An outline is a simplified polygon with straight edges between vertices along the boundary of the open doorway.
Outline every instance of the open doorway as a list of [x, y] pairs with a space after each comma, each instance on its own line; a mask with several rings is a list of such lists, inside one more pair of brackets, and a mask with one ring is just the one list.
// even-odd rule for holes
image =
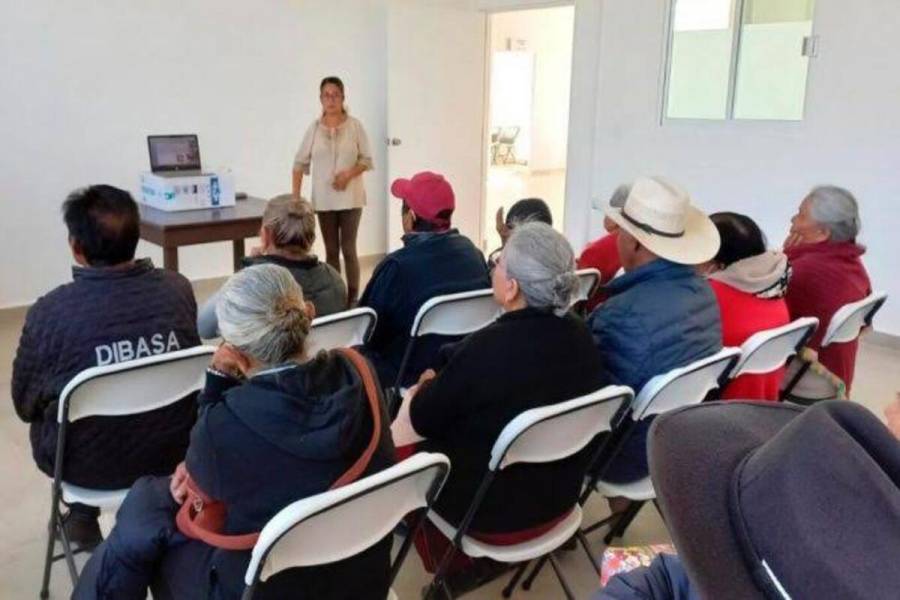
[[574, 16], [574, 6], [557, 7], [493, 13], [489, 18], [489, 97], [486, 132], [487, 160], [483, 228], [484, 250], [489, 251], [499, 247], [500, 239], [495, 227], [497, 210], [502, 207], [506, 212], [518, 199], [533, 197], [544, 199], [550, 207], [555, 228], [562, 231], [564, 210]]

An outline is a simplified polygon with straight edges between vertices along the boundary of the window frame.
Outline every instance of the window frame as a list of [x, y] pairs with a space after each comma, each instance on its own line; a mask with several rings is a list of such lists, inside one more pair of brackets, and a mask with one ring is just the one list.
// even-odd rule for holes
[[[806, 120], [810, 91], [809, 84], [816, 54], [807, 55], [808, 61], [803, 102], [803, 113], [800, 119], [788, 119], [738, 118], [734, 116], [735, 101], [742, 35], [744, 10], [748, 0], [731, 0], [734, 8], [732, 19], [733, 34], [725, 118], [681, 117], [668, 117], [672, 53], [674, 38], [675, 13], [678, 0], [667, 0], [666, 5], [665, 25], [661, 80], [661, 95], [659, 121], [660, 126], [690, 123], [697, 124], [740, 123], [802, 124]], [[816, 33], [816, 14], [821, 0], [816, 0], [812, 13], [811, 33], [808, 37], [813, 40], [813, 47], [818, 37]]]

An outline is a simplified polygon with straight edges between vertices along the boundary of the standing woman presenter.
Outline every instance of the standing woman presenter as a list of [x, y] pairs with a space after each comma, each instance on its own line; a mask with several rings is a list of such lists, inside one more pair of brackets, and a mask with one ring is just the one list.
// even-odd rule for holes
[[340, 272], [340, 254], [343, 254], [348, 290], [348, 306], [356, 306], [359, 291], [360, 271], [356, 242], [362, 210], [366, 203], [366, 196], [362, 173], [373, 168], [372, 155], [368, 137], [360, 121], [349, 115], [344, 103], [344, 83], [337, 77], [327, 77], [320, 83], [320, 100], [323, 113], [307, 129], [294, 160], [292, 172], [292, 194], [299, 199], [303, 175], [311, 173], [311, 202], [316, 212], [326, 250], [326, 262]]

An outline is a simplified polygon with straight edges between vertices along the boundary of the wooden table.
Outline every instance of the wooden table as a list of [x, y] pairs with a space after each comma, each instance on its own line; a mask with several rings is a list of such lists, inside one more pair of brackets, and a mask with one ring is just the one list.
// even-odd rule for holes
[[239, 270], [245, 253], [244, 239], [258, 235], [266, 201], [258, 198], [250, 197], [237, 201], [235, 207], [228, 207], [169, 212], [153, 208], [139, 203], [141, 217], [140, 226], [140, 237], [163, 248], [164, 268], [178, 271], [178, 248], [182, 246], [222, 241], [232, 241], [234, 270]]

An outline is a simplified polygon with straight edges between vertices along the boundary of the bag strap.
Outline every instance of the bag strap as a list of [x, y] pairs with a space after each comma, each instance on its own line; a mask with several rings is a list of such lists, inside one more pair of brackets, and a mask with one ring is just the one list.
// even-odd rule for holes
[[[221, 526], [225, 517], [225, 507], [223, 503], [210, 499], [188, 474], [187, 482], [188, 496], [176, 514], [176, 524], [180, 532], [190, 538], [202, 541], [209, 545], [226, 550], [248, 550], [253, 548], [261, 532], [233, 535], [222, 534], [209, 528], [214, 521]], [[372, 417], [373, 429], [372, 435], [367, 446], [362, 454], [328, 489], [335, 489], [355, 481], [364, 473], [381, 441], [382, 417], [379, 389], [368, 362], [355, 350], [350, 348], [337, 349], [354, 367], [361, 379]], [[201, 526], [201, 520], [206, 523], [207, 527]], [[202, 519], [205, 510], [208, 518]]]
[[381, 421], [382, 415], [380, 397], [378, 387], [368, 362], [361, 356], [359, 352], [351, 348], [343, 348], [338, 351], [353, 364], [361, 378], [372, 417], [373, 432], [369, 442], [363, 453], [351, 467], [335, 481], [329, 489], [336, 489], [356, 480], [364, 473], [381, 441], [382, 425]]

